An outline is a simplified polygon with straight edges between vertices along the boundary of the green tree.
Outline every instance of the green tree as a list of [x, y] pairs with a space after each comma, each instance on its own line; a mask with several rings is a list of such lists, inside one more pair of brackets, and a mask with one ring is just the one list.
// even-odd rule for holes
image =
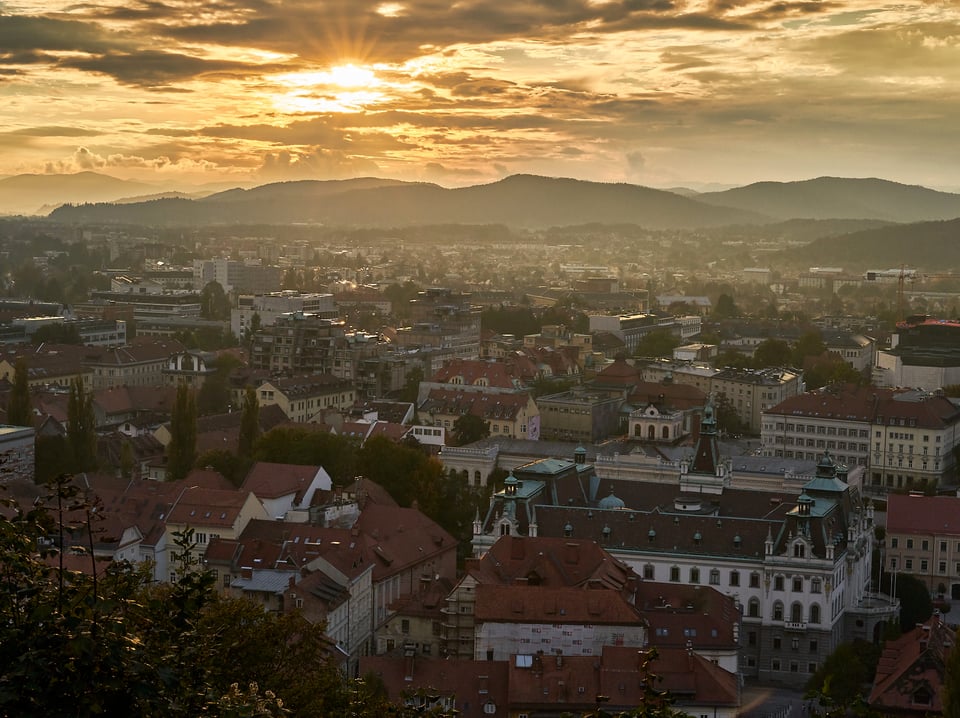
[[933, 603], [926, 585], [919, 579], [912, 575], [904, 573], [891, 574], [885, 572], [881, 577], [881, 590], [889, 594], [894, 594], [900, 601], [901, 605], [900, 622], [901, 630], [907, 631], [930, 618], [933, 611]]
[[242, 457], [249, 457], [253, 455], [254, 446], [260, 431], [259, 414], [260, 408], [255, 389], [249, 385], [245, 392], [241, 410], [241, 417], [238, 452]]
[[239, 487], [243, 482], [253, 463], [251, 458], [242, 456], [233, 451], [225, 449], [212, 449], [198, 456], [194, 464], [194, 468], [205, 469], [211, 469], [219, 473], [235, 486]]
[[206, 319], [223, 320], [230, 318], [231, 303], [222, 286], [219, 282], [211, 281], [204, 286], [200, 293], [201, 316]]
[[458, 446], [463, 446], [487, 437], [490, 435], [490, 424], [478, 415], [468, 413], [460, 416], [455, 420], [452, 429], [454, 444]]
[[805, 333], [799, 337], [793, 348], [793, 365], [801, 368], [805, 366], [805, 361], [807, 357], [819, 357], [826, 351], [826, 347], [818, 330], [812, 330]]
[[349, 438], [335, 435], [304, 426], [279, 426], [264, 434], [257, 440], [254, 450], [254, 459], [260, 461], [323, 466], [336, 484], [343, 485], [349, 483], [357, 474], [357, 446], [355, 441]]
[[845, 715], [847, 710], [857, 704], [862, 698], [865, 686], [873, 679], [879, 654], [879, 648], [865, 641], [857, 641], [850, 643], [840, 644], [836, 649], [821, 665], [807, 683], [807, 696], [820, 699], [821, 704], [837, 707], [840, 715]]
[[635, 352], [635, 356], [640, 357], [668, 357], [672, 356], [673, 349], [680, 345], [679, 338], [668, 329], [663, 328], [659, 328], [651, 331], [644, 335], [639, 341]]
[[404, 385], [399, 394], [398, 399], [403, 402], [413, 403], [417, 403], [420, 382], [424, 380], [424, 372], [419, 366], [410, 368], [407, 372], [406, 371]]
[[170, 423], [171, 439], [167, 449], [168, 458], [167, 473], [167, 479], [173, 481], [183, 479], [193, 467], [196, 456], [197, 411], [194, 391], [185, 383], [181, 383], [178, 387]]
[[71, 324], [59, 323], [43, 325], [31, 336], [31, 343], [35, 345], [43, 344], [47, 342], [65, 344], [78, 345], [84, 343], [77, 327]]
[[960, 718], [960, 647], [960, 629], [954, 636], [953, 647], [947, 658], [944, 669], [943, 694], [942, 698], [943, 718]]
[[82, 378], [78, 376], [72, 380], [68, 400], [67, 437], [71, 450], [75, 471], [88, 471], [96, 468], [97, 462], [97, 445], [96, 420], [92, 392], [85, 389]]
[[721, 293], [711, 313], [711, 318], [717, 320], [734, 318], [740, 316], [740, 311], [736, 304], [732, 295], [725, 293]]
[[130, 478], [136, 465], [134, 453], [131, 443], [125, 439], [121, 445], [119, 458], [120, 464], [121, 476], [125, 478]]
[[790, 365], [793, 355], [790, 345], [786, 341], [777, 339], [766, 339], [757, 346], [754, 352], [753, 361], [754, 368], [781, 367]]
[[12, 388], [7, 401], [7, 423], [14, 426], [33, 426], [33, 411], [30, 396], [28, 380], [28, 371], [25, 359], [21, 357], [16, 360]]

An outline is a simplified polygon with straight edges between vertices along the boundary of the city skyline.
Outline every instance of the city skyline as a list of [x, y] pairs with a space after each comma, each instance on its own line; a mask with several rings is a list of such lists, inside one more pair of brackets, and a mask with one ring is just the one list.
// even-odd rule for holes
[[575, 0], [508, 3], [420, 0], [404, 2], [225, 0], [200, 4], [178, 1], [75, 3], [0, 0], [0, 175], [92, 171], [153, 183], [191, 185], [376, 176], [460, 186], [528, 173], [664, 187], [798, 180], [819, 176], [873, 177], [960, 191], [960, 97], [952, 90], [960, 79], [960, 5], [946, 3], [776, 2], [717, 0]]

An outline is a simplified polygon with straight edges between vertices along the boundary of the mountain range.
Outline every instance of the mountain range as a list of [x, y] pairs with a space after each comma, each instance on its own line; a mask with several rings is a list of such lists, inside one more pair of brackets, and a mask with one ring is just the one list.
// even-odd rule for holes
[[336, 226], [383, 227], [436, 224], [502, 224], [523, 229], [596, 223], [633, 224], [652, 229], [705, 228], [738, 225], [760, 226], [795, 219], [820, 220], [868, 220], [895, 224], [960, 218], [960, 195], [882, 180], [826, 177], [797, 182], [763, 182], [721, 191], [698, 193], [687, 190], [666, 191], [624, 183], [604, 183], [516, 174], [493, 183], [450, 189], [433, 184], [367, 177], [344, 180], [279, 182], [246, 189], [238, 188], [212, 193], [161, 193], [158, 188], [90, 172], [71, 175], [21, 175], [0, 179], [0, 212], [36, 213], [54, 207], [49, 218], [65, 222], [118, 223], [161, 226], [199, 226], [215, 224], [272, 224], [313, 223]]

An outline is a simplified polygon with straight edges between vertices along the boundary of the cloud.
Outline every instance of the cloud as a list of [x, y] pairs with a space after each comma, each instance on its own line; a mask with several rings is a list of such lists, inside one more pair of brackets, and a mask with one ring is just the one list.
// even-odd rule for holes
[[348, 156], [343, 153], [315, 147], [312, 152], [300, 153], [286, 150], [265, 153], [257, 173], [261, 179], [269, 181], [292, 179], [330, 179], [379, 174], [379, 166], [373, 161]]

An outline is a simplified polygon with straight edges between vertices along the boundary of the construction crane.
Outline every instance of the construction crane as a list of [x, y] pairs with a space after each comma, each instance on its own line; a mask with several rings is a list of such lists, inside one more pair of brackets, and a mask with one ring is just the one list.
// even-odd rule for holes
[[[897, 313], [897, 324], [901, 323], [906, 319], [904, 310], [905, 306], [905, 285], [907, 281], [914, 283], [918, 281], [922, 282], [933, 279], [953, 279], [960, 280], [960, 274], [950, 273], [943, 274], [929, 273], [921, 273], [914, 269], [909, 269], [902, 263], [896, 275], [897, 285], [896, 299]], [[884, 277], [889, 277], [890, 273], [883, 273], [868, 271], [865, 275], [866, 281], [876, 281]]]

